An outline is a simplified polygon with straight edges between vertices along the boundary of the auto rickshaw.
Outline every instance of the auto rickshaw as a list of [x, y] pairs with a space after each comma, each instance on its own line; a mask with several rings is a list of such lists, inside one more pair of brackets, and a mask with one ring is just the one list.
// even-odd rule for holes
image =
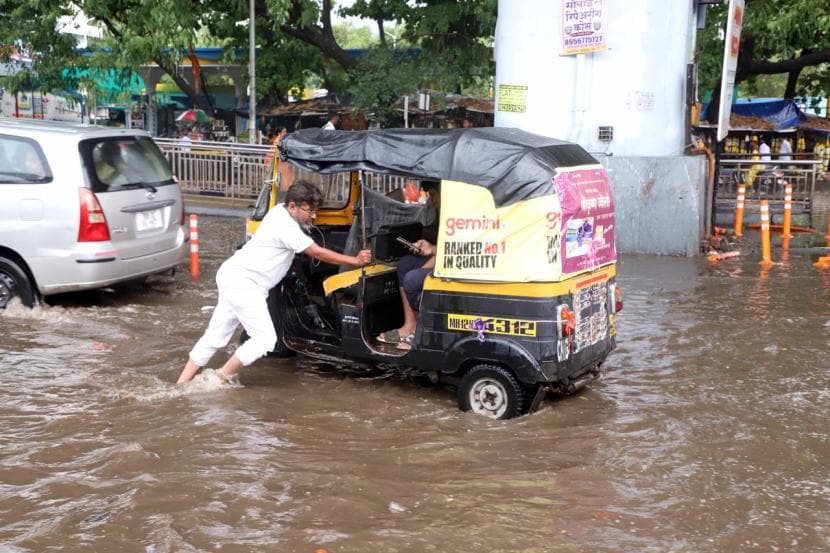
[[[580, 146], [514, 129], [477, 128], [469, 129], [405, 129], [362, 131], [300, 130], [282, 139], [272, 170], [247, 223], [248, 237], [288, 186], [286, 175], [314, 181], [323, 191], [326, 199], [309, 234], [322, 246], [351, 254], [367, 246], [373, 250], [375, 264], [350, 271], [298, 255], [286, 277], [270, 293], [269, 304], [278, 338], [274, 355], [297, 353], [328, 362], [359, 368], [380, 367], [455, 385], [460, 409], [503, 420], [536, 410], [547, 391], [569, 395], [597, 378], [606, 357], [615, 347], [616, 315], [622, 304], [616, 285], [613, 203], [605, 169]], [[428, 214], [424, 205], [402, 201], [401, 190], [420, 180], [440, 181], [439, 232], [434, 270], [426, 279], [420, 300], [418, 325], [409, 351], [375, 340], [379, 333], [400, 326], [404, 317], [395, 262], [408, 252], [398, 239], [415, 242]]]

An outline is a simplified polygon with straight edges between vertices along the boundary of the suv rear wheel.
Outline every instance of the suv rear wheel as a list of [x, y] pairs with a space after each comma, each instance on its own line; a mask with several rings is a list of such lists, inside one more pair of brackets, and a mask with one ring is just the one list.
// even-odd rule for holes
[[479, 364], [472, 367], [462, 378], [458, 387], [458, 399], [460, 409], [495, 419], [509, 419], [523, 414], [526, 401], [526, 391], [510, 371], [500, 366], [488, 364]]
[[33, 308], [35, 300], [35, 294], [31, 283], [24, 270], [14, 261], [8, 258], [0, 256], [0, 309], [5, 308], [13, 298], [18, 297], [25, 306]]

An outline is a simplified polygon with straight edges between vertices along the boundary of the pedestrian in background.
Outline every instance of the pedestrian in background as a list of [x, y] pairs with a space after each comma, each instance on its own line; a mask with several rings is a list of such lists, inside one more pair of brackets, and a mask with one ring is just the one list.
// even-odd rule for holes
[[323, 201], [323, 194], [314, 184], [300, 179], [287, 190], [284, 203], [269, 211], [255, 234], [244, 246], [222, 264], [216, 275], [218, 301], [206, 330], [190, 352], [188, 360], [176, 383], [181, 384], [190, 381], [218, 350], [228, 344], [238, 325], [242, 324], [249, 337], [215, 374], [223, 383], [233, 379], [242, 367], [250, 364], [274, 349], [277, 337], [267, 304], [268, 292], [281, 281], [290, 267], [297, 252], [327, 263], [357, 267], [365, 266], [371, 262], [370, 250], [361, 250], [357, 256], [347, 256], [317, 245], [301, 228], [312, 224]]
[[339, 114], [335, 112], [330, 113], [328, 120], [322, 128], [325, 130], [336, 130], [337, 126], [339, 123]]
[[771, 161], [771, 151], [770, 147], [766, 142], [766, 141], [762, 136], [759, 148], [760, 159], [764, 161]]
[[787, 137], [782, 137], [779, 147], [779, 159], [783, 161], [790, 161], [792, 158], [792, 146], [790, 142]]
[[272, 143], [274, 146], [278, 146], [279, 142], [288, 134], [287, 128], [284, 126], [279, 126], [276, 131], [273, 138]]

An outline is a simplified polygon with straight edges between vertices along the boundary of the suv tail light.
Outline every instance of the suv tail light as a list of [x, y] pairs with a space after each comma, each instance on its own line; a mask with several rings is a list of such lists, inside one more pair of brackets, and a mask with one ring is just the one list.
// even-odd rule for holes
[[105, 215], [97, 198], [93, 192], [87, 188], [79, 188], [80, 214], [80, 223], [78, 237], [78, 242], [85, 242], [106, 241], [110, 240], [110, 235]]

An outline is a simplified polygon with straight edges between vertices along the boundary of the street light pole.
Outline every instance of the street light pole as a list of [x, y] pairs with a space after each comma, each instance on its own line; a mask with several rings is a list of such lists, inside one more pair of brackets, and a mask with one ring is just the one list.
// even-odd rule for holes
[[255, 62], [255, 0], [249, 0], [249, 10], [250, 14], [249, 27], [249, 143], [253, 145], [256, 141], [256, 95]]

